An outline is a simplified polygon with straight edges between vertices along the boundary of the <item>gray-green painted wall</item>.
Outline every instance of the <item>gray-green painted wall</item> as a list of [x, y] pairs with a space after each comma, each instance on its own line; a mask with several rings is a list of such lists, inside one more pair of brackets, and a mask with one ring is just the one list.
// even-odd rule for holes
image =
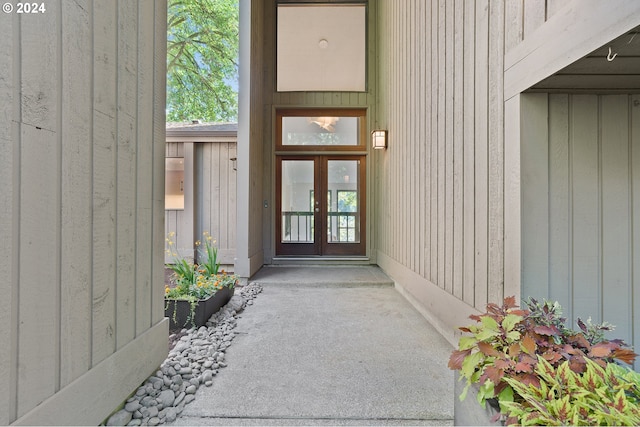
[[640, 312], [640, 126], [640, 95], [604, 95], [528, 94], [535, 106], [529, 111], [537, 116], [540, 124], [528, 138], [523, 139], [522, 152], [523, 239], [522, 260], [523, 296], [557, 300], [563, 305], [565, 317], [573, 321], [578, 317], [585, 321], [590, 317], [595, 322], [607, 321], [617, 326], [609, 338], [623, 338], [629, 344], [640, 345], [640, 329], [634, 322]]
[[45, 2], [46, 12], [35, 14], [2, 13], [0, 17], [0, 174], [3, 184], [0, 193], [0, 234], [4, 242], [0, 247], [0, 323], [0, 339], [4, 344], [0, 352], [0, 424], [97, 425], [166, 358], [168, 325], [163, 314], [164, 117], [166, 61], [166, 2], [161, 0], [119, 1], [57, 1]]

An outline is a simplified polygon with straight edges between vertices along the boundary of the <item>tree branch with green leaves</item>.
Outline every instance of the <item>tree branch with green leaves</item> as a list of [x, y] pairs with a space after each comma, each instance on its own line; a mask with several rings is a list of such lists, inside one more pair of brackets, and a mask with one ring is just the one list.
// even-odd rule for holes
[[195, 119], [213, 122], [229, 122], [237, 120], [237, 93], [233, 86], [238, 77], [238, 0], [170, 0], [168, 5], [167, 68], [167, 121], [189, 121]]

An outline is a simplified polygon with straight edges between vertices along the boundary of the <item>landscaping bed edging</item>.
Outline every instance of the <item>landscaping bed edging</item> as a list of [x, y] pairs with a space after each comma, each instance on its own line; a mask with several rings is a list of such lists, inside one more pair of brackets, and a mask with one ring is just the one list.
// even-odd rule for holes
[[125, 403], [123, 408], [111, 415], [105, 424], [109, 426], [153, 426], [175, 421], [183, 411], [186, 405], [195, 400], [198, 388], [202, 385], [211, 386], [214, 378], [220, 369], [226, 367], [225, 351], [231, 344], [235, 336], [233, 330], [236, 326], [238, 314], [248, 305], [252, 305], [253, 301], [262, 290], [262, 286], [255, 282], [242, 287], [238, 287], [238, 291], [225, 306], [216, 313], [200, 328], [183, 329], [178, 333], [183, 334], [170, 351], [167, 358], [156, 373], [148, 378]]
[[234, 294], [234, 288], [223, 287], [207, 299], [197, 301], [193, 314], [193, 319], [191, 319], [191, 302], [186, 300], [165, 299], [165, 317], [168, 317], [170, 321], [170, 330], [174, 330], [193, 326], [198, 327], [203, 326], [210, 318], [215, 313], [223, 306], [228, 303]]

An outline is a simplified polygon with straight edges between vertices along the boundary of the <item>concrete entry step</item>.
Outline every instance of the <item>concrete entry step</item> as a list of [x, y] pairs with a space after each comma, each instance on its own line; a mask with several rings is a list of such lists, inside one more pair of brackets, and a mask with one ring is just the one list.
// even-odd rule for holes
[[324, 266], [265, 266], [249, 279], [249, 282], [255, 282], [266, 286], [322, 287], [394, 287], [394, 282], [377, 266], [348, 266], [326, 265]]

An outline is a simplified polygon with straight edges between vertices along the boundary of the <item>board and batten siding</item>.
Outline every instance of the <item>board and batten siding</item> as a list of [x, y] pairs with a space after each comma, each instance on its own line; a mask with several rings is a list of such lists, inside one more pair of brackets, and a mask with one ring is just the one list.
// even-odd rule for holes
[[38, 14], [3, 13], [0, 17], [0, 120], [0, 173], [4, 184], [0, 193], [0, 231], [5, 243], [0, 247], [0, 273], [3, 278], [0, 311], [2, 349], [0, 353], [0, 424], [96, 425], [105, 419], [166, 357], [168, 327], [163, 310], [164, 119], [166, 44], [166, 2], [151, 0], [108, 2], [63, 0], [45, 3], [46, 11]]
[[[237, 216], [236, 202], [237, 198], [236, 172], [234, 166], [237, 155], [236, 138], [232, 137], [213, 142], [167, 142], [166, 157], [181, 157], [185, 159], [185, 210], [165, 210], [165, 236], [175, 232], [173, 239], [182, 256], [198, 256], [194, 246], [196, 240], [202, 241], [204, 231], [208, 232], [215, 241], [220, 263], [228, 272], [233, 270], [236, 246]], [[172, 262], [173, 256], [165, 254], [165, 262]], [[188, 205], [190, 201], [194, 205], [190, 210]], [[189, 174], [193, 175], [192, 180], [188, 179]], [[191, 181], [193, 185], [186, 185]]]
[[[177, 210], [165, 210], [165, 236], [169, 238], [170, 233], [174, 233], [171, 239], [182, 256], [189, 257], [193, 256], [194, 235], [193, 234], [193, 219], [187, 220], [184, 213], [188, 210], [187, 200], [190, 189], [186, 187], [187, 176], [192, 169], [186, 163], [184, 143], [178, 142], [166, 142], [166, 157], [173, 157], [184, 158], [185, 162], [184, 178], [184, 182], [185, 209]], [[165, 262], [170, 263], [174, 260], [174, 255], [169, 253], [165, 253]], [[188, 159], [192, 162], [194, 160]]]
[[196, 228], [196, 237], [202, 240], [203, 232], [209, 232], [216, 243], [220, 263], [225, 266], [233, 266], [236, 249], [237, 206], [236, 208], [237, 195], [236, 172], [233, 159], [237, 158], [237, 151], [236, 142], [195, 143], [195, 164], [196, 176], [195, 180]]
[[527, 99], [529, 116], [535, 116], [536, 122], [522, 144], [522, 158], [523, 232], [522, 237], [523, 295], [558, 300], [563, 307], [565, 317], [574, 322], [578, 317], [585, 321], [590, 317], [595, 323], [608, 321], [617, 327], [609, 338], [620, 338], [637, 348], [640, 343], [640, 329], [635, 321], [640, 313], [640, 162], [640, 95], [604, 95], [528, 94]]
[[505, 54], [531, 37], [567, 4], [558, 0], [442, 0], [434, 1], [409, 0], [401, 2], [377, 1], [377, 110], [375, 119], [380, 127], [389, 130], [388, 150], [374, 155], [376, 219], [375, 231], [378, 264], [397, 282], [399, 290], [454, 344], [456, 327], [468, 323], [467, 315], [484, 308], [488, 302], [500, 302], [507, 295], [520, 295], [519, 273], [510, 271], [519, 268], [505, 252], [505, 235], [519, 226], [519, 220], [511, 222], [505, 207], [514, 194], [510, 189], [513, 177], [504, 173], [514, 165], [505, 161], [519, 157], [505, 137], [505, 98], [504, 88]]

